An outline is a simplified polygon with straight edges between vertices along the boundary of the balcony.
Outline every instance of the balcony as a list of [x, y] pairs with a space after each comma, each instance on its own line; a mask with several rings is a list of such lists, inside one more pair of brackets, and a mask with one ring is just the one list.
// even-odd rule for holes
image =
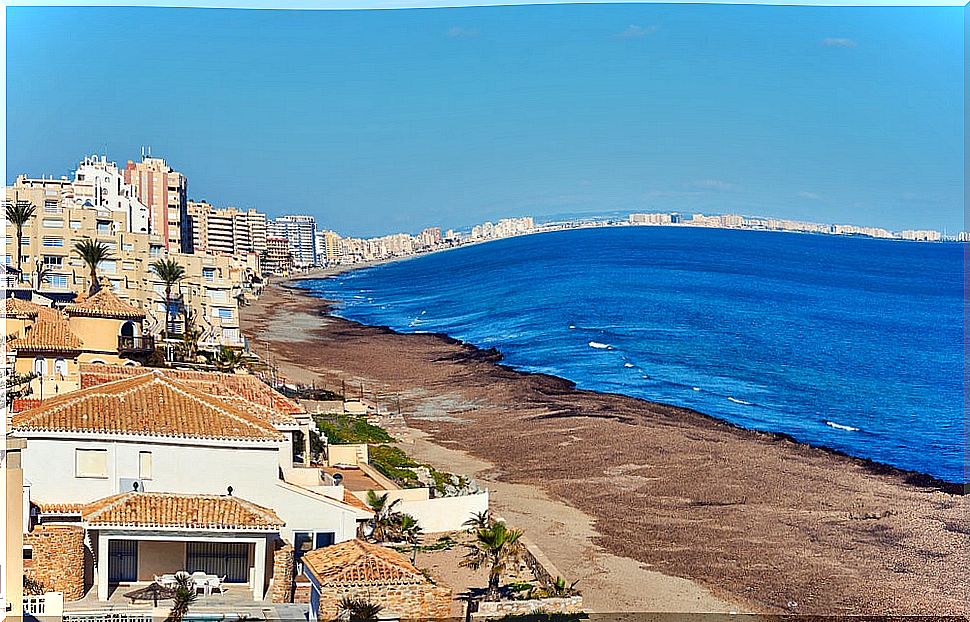
[[118, 336], [118, 349], [119, 353], [126, 353], [145, 352], [154, 350], [155, 346], [155, 341], [153, 336], [122, 336]]

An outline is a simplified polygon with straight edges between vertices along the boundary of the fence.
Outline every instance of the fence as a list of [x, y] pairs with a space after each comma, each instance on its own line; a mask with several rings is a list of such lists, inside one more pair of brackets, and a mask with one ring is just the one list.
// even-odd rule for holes
[[60, 592], [48, 592], [42, 595], [25, 595], [23, 598], [23, 611], [25, 617], [53, 617], [60, 618], [63, 612], [63, 594]]

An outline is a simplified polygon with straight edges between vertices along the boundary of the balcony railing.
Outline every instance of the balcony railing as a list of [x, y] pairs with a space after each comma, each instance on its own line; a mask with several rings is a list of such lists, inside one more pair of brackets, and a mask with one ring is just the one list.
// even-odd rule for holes
[[150, 351], [155, 348], [155, 341], [153, 336], [118, 336], [118, 348], [119, 352], [139, 352]]

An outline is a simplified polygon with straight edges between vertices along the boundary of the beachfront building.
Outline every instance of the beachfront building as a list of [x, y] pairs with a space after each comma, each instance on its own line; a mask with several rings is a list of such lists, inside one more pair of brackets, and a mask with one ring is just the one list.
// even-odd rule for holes
[[267, 237], [287, 239], [294, 266], [298, 268], [306, 268], [315, 265], [317, 260], [316, 243], [316, 222], [314, 216], [304, 215], [286, 215], [275, 219], [267, 226]]
[[187, 181], [184, 175], [172, 169], [164, 159], [150, 157], [150, 150], [147, 155], [143, 154], [141, 162], [128, 161], [123, 171], [124, 181], [133, 187], [138, 198], [148, 209], [149, 232], [160, 236], [168, 251], [174, 253], [192, 253], [192, 234], [187, 212]]
[[402, 554], [386, 547], [357, 540], [352, 540], [342, 544], [312, 551], [303, 556], [304, 572], [311, 585], [308, 619], [312, 622], [337, 619], [341, 600], [346, 597], [363, 599], [382, 607], [382, 614], [401, 618], [424, 619], [445, 619], [451, 615], [451, 588], [436, 583], [418, 569]]
[[[89, 169], [110, 170], [109, 164], [99, 160], [82, 165], [78, 174], [86, 177], [77, 184], [63, 180], [33, 180], [22, 176], [6, 193], [7, 200], [25, 202], [35, 206], [36, 214], [25, 223], [20, 251], [20, 296], [27, 298], [39, 293], [64, 305], [90, 289], [90, 270], [74, 251], [75, 244], [85, 239], [95, 240], [108, 248], [112, 257], [98, 265], [98, 273], [121, 300], [145, 312], [144, 328], [147, 333], [160, 335], [165, 314], [164, 284], [150, 266], [159, 259], [171, 258], [185, 268], [185, 276], [176, 286], [176, 338], [180, 337], [188, 320], [200, 334], [200, 349], [214, 350], [223, 345], [241, 347], [245, 343], [239, 331], [238, 307], [241, 300], [258, 294], [259, 258], [254, 254], [222, 254], [216, 255], [169, 253], [165, 239], [158, 235], [137, 231], [130, 222], [131, 204], [114, 210], [116, 195], [98, 194], [109, 204], [101, 207], [95, 206], [85, 193], [97, 194], [89, 183], [92, 174]], [[8, 266], [15, 266], [18, 259], [16, 235], [8, 222], [5, 259]]]
[[242, 210], [234, 207], [216, 208], [204, 201], [199, 202], [189, 201], [187, 209], [191, 225], [194, 253], [225, 254], [240, 256], [251, 254], [259, 255], [266, 249], [267, 223], [266, 215], [254, 209]]
[[288, 239], [284, 237], [269, 236], [266, 241], [266, 250], [262, 256], [260, 265], [263, 274], [270, 274], [287, 275], [293, 267], [293, 253]]
[[315, 236], [317, 263], [320, 265], [334, 265], [340, 262], [342, 253], [341, 236], [335, 232], [327, 230], [328, 231], [316, 231]]
[[[13, 416], [13, 436], [27, 442], [22, 461], [30, 510], [28, 541], [36, 542], [31, 572], [38, 578], [57, 578], [67, 600], [80, 599], [91, 587], [84, 577], [93, 577], [98, 601], [108, 599], [112, 586], [151, 581], [155, 575], [194, 569], [221, 576], [236, 589], [252, 590], [253, 600], [262, 600], [269, 589], [274, 600], [291, 598], [293, 581], [293, 541], [304, 542], [306, 550], [354, 539], [371, 513], [358, 504], [345, 501], [343, 487], [322, 480], [320, 471], [294, 461], [293, 435], [300, 428], [309, 434], [308, 423], [292, 411], [301, 409], [255, 379], [240, 382], [238, 375], [85, 364], [81, 372], [82, 389], [49, 399]], [[58, 555], [43, 548], [54, 533], [63, 545]], [[66, 559], [80, 566], [80, 573], [63, 567]]]

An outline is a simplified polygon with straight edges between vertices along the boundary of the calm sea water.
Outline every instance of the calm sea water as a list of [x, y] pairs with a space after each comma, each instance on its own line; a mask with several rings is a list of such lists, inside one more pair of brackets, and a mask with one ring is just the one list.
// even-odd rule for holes
[[407, 332], [442, 332], [482, 347], [496, 347], [514, 368], [564, 376], [583, 388], [614, 392], [689, 407], [748, 428], [787, 433], [798, 439], [955, 482], [968, 481], [964, 469], [962, 248], [955, 244], [926, 244], [767, 232], [641, 227], [578, 230], [527, 236], [458, 249], [306, 283], [316, 294], [343, 302], [336, 312], [342, 317]]

